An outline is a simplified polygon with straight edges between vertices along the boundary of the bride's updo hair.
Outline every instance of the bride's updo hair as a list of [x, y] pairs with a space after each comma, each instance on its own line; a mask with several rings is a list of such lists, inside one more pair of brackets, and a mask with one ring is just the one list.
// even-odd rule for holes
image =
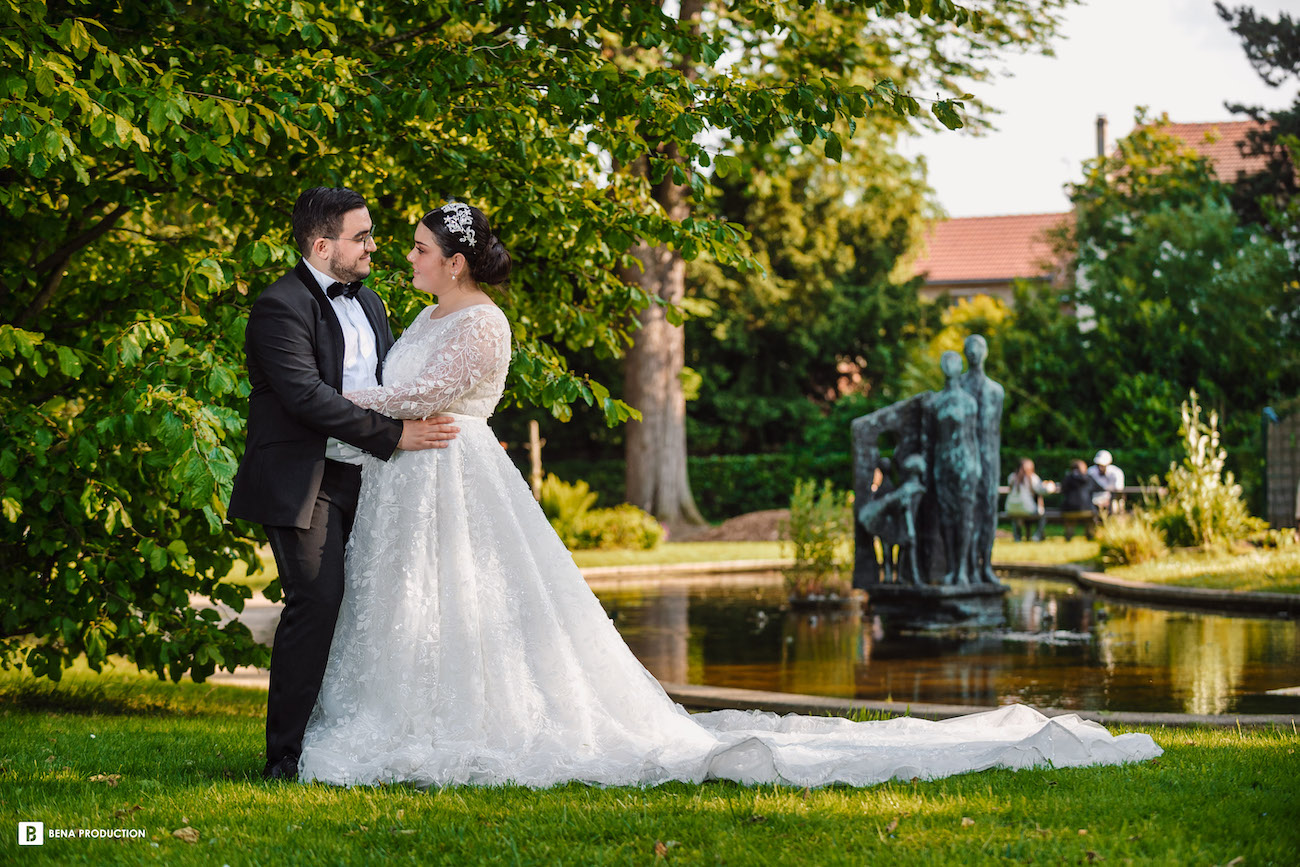
[[471, 278], [478, 284], [499, 285], [506, 281], [511, 271], [512, 259], [498, 237], [491, 230], [486, 217], [481, 210], [460, 202], [450, 202], [427, 213], [420, 222], [432, 233], [444, 256], [449, 258], [459, 252], [466, 258]]

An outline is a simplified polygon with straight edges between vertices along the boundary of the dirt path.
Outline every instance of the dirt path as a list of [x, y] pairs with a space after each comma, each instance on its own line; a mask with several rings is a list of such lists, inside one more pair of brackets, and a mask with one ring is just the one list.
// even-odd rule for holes
[[685, 535], [679, 534], [673, 537], [673, 541], [713, 542], [722, 541], [779, 541], [779, 524], [788, 518], [789, 509], [776, 509], [749, 513], [729, 519], [718, 526]]

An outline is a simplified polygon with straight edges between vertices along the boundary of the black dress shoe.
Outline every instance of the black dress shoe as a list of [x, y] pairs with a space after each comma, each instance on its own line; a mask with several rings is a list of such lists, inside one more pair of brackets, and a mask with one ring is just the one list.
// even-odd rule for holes
[[274, 763], [268, 762], [263, 772], [263, 778], [269, 780], [279, 780], [292, 781], [297, 779], [297, 757], [287, 756]]

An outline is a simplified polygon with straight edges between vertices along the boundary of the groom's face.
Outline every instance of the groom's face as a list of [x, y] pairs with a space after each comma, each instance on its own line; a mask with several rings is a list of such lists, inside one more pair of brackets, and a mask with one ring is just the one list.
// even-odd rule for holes
[[363, 207], [350, 211], [344, 215], [341, 228], [336, 239], [329, 239], [330, 247], [327, 261], [329, 273], [339, 280], [345, 282], [361, 281], [370, 274], [371, 266], [371, 254], [377, 247], [372, 235], [373, 225], [367, 209]]

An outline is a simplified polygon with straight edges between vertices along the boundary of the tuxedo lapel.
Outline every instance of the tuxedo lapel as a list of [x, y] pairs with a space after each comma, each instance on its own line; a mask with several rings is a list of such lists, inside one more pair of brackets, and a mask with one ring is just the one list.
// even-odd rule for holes
[[294, 270], [295, 274], [315, 299], [329, 340], [320, 341], [317, 345], [321, 367], [322, 379], [337, 390], [342, 390], [345, 343], [342, 329], [332, 304], [325, 292], [319, 285], [304, 262], [300, 260]]
[[356, 297], [362, 307], [375, 335], [377, 362], [376, 377], [378, 382], [382, 385], [382, 370], [387, 351], [391, 348], [392, 342], [391, 330], [388, 324], [384, 305], [379, 296], [367, 287], [363, 287]]

